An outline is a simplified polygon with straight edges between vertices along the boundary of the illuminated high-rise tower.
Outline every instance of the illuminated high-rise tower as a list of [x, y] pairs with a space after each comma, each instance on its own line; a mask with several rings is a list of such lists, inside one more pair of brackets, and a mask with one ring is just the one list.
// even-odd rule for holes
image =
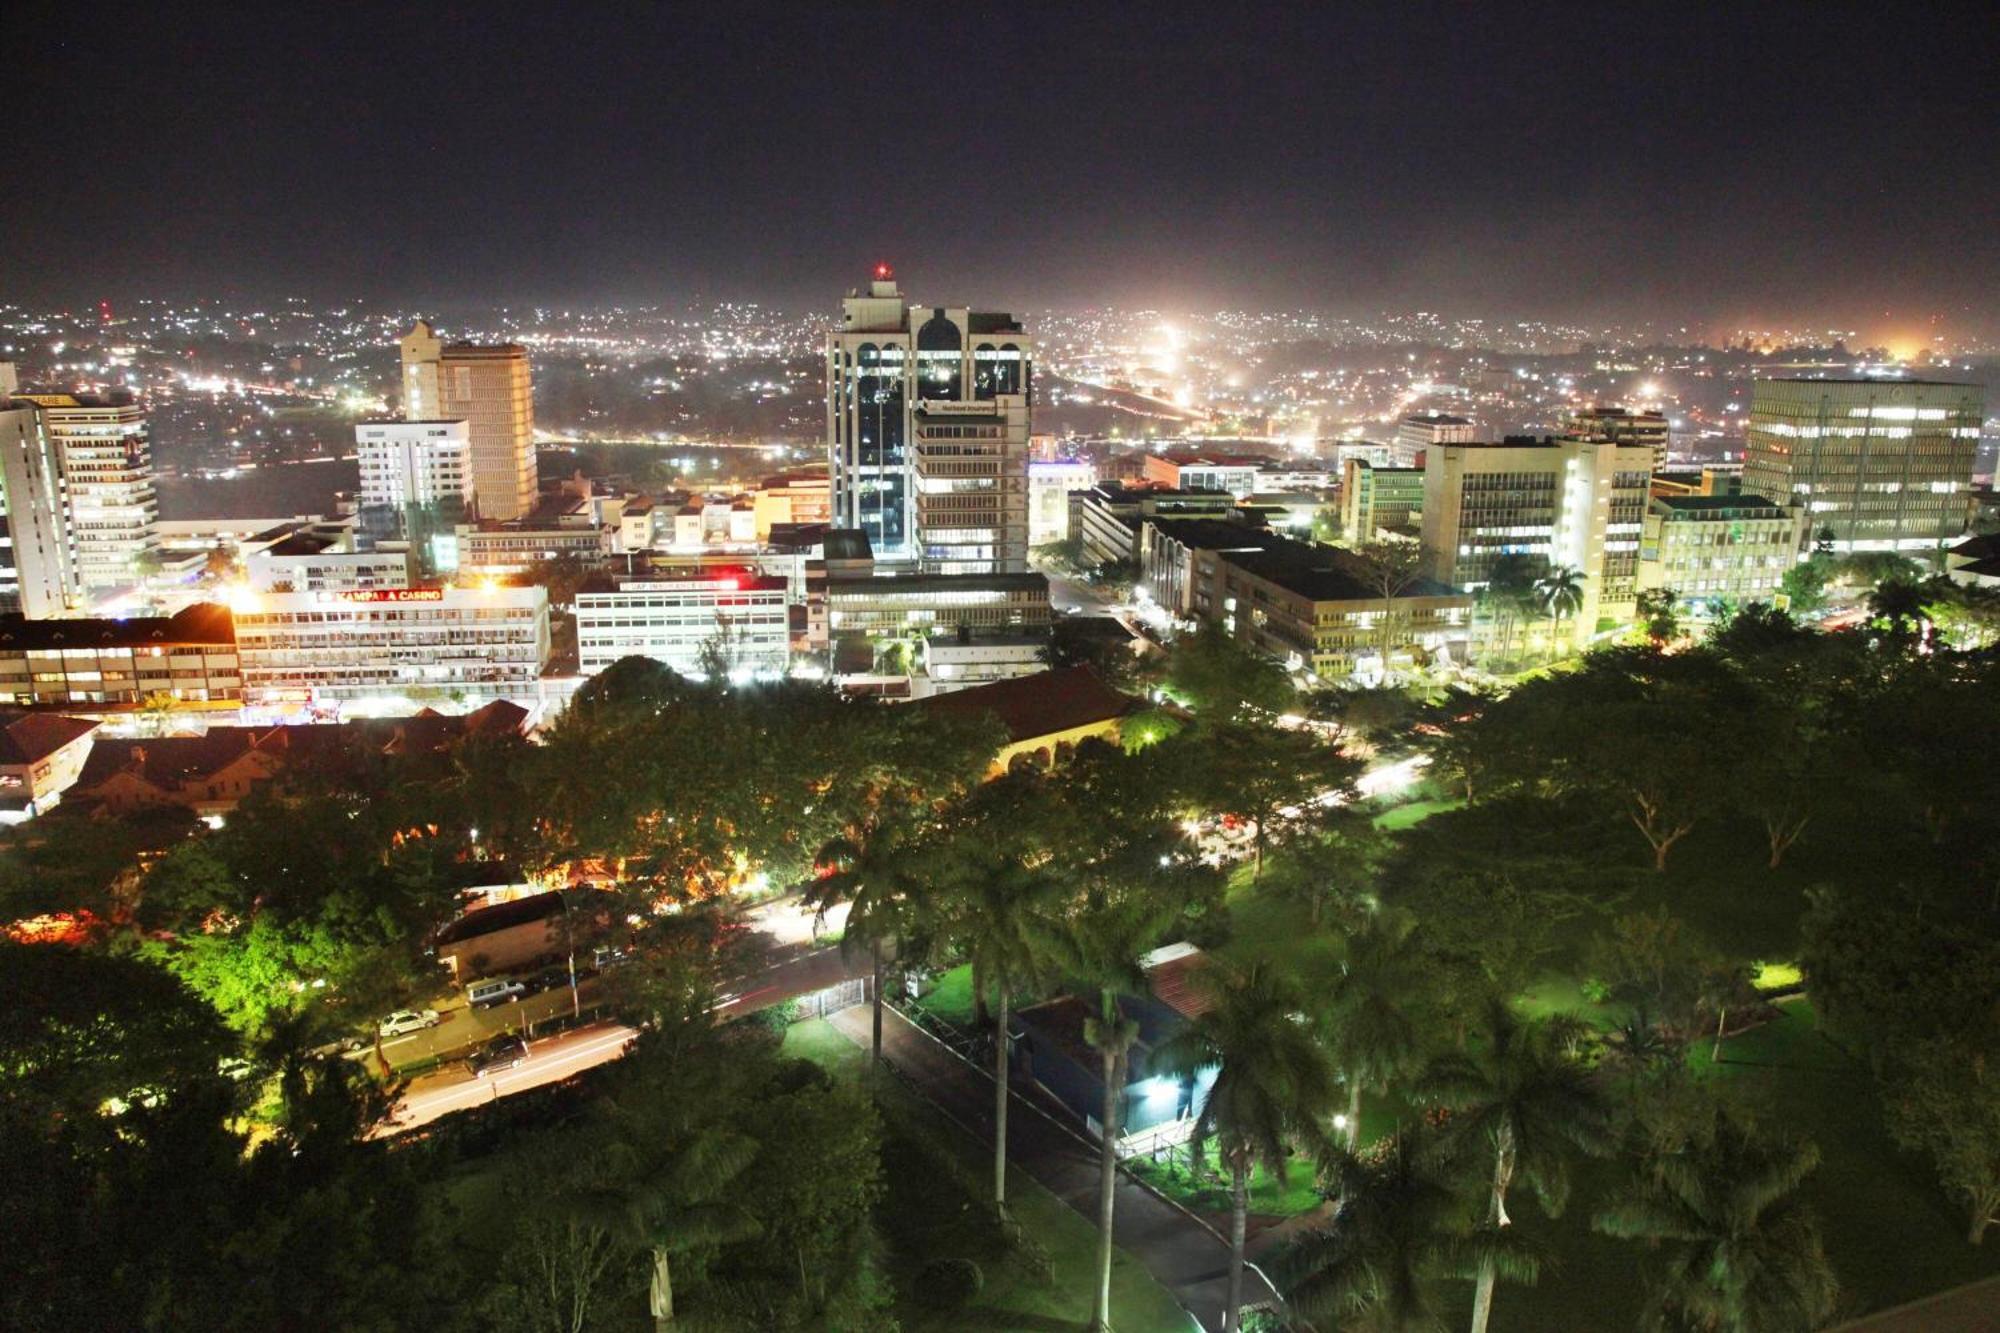
[[59, 467], [70, 556], [78, 589], [86, 593], [129, 587], [147, 572], [147, 562], [158, 554], [157, 503], [146, 411], [127, 396], [104, 398], [60, 393], [19, 395], [15, 402], [36, 405]]
[[41, 409], [30, 402], [12, 400], [17, 385], [12, 363], [0, 362], [0, 612], [19, 612], [36, 619], [58, 617], [72, 612], [77, 596], [57, 452], [45, 426]]
[[1028, 538], [1028, 462], [1032, 392], [1032, 344], [1011, 314], [908, 305], [886, 264], [877, 267], [867, 295], [850, 294], [827, 344], [827, 430], [835, 524], [865, 531], [878, 558], [938, 573], [1020, 572], [1026, 569]]
[[468, 429], [472, 480], [484, 518], [518, 519], [534, 508], [539, 486], [533, 433], [532, 384], [527, 352], [517, 345], [442, 344], [428, 322], [420, 321], [400, 341], [404, 391], [403, 414], [405, 421], [464, 420]]

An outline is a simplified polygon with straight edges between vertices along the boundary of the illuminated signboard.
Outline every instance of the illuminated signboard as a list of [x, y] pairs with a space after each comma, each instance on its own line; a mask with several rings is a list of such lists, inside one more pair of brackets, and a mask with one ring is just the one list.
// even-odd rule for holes
[[440, 588], [400, 588], [396, 589], [346, 590], [322, 592], [320, 596], [321, 601], [361, 604], [413, 602], [443, 602], [444, 590]]

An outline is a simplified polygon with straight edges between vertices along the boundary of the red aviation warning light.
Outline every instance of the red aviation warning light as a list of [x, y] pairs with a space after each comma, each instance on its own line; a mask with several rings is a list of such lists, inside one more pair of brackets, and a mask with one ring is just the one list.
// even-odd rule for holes
[[873, 276], [876, 281], [887, 281], [893, 278], [893, 269], [891, 265], [885, 262], [878, 262], [874, 267]]

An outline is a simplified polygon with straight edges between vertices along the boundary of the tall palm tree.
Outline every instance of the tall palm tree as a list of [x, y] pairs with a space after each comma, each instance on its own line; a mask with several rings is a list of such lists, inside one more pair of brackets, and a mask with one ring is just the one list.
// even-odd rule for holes
[[1586, 576], [1580, 570], [1569, 567], [1555, 567], [1535, 583], [1535, 595], [1552, 622], [1550, 640], [1550, 659], [1555, 657], [1555, 642], [1563, 620], [1577, 615], [1583, 605], [1585, 594], [1584, 584]]
[[1303, 1018], [1299, 993], [1261, 960], [1238, 972], [1210, 969], [1210, 1008], [1156, 1049], [1154, 1067], [1189, 1078], [1210, 1069], [1216, 1074], [1194, 1124], [1192, 1146], [1197, 1161], [1212, 1138], [1231, 1180], [1230, 1260], [1224, 1333], [1236, 1333], [1241, 1309], [1249, 1176], [1260, 1164], [1282, 1180], [1287, 1174], [1290, 1141], [1301, 1141], [1319, 1157], [1327, 1146], [1321, 1127], [1338, 1099], [1338, 1076], [1330, 1054]]
[[1048, 976], [1055, 953], [1052, 929], [1055, 886], [1043, 867], [1021, 856], [975, 856], [942, 885], [941, 934], [955, 942], [983, 989], [992, 990], [995, 1098], [994, 1203], [1005, 1215], [1010, 1061], [1009, 1021], [1012, 998]]
[[1421, 963], [1407, 923], [1378, 915], [1350, 938], [1340, 970], [1326, 990], [1324, 1014], [1332, 1047], [1347, 1084], [1346, 1143], [1350, 1153], [1359, 1149], [1363, 1090], [1386, 1088], [1392, 1081], [1412, 1072], [1420, 1056], [1420, 1038], [1411, 1002], [1423, 990]]
[[[1493, 1170], [1485, 1225], [1497, 1232], [1511, 1225], [1506, 1206], [1508, 1190], [1517, 1175], [1529, 1184], [1550, 1216], [1559, 1214], [1567, 1199], [1569, 1158], [1573, 1152], [1602, 1153], [1612, 1145], [1607, 1103], [1572, 1053], [1577, 1025], [1572, 1019], [1524, 1020], [1501, 998], [1490, 999], [1472, 1049], [1434, 1059], [1422, 1083], [1429, 1098], [1451, 1109], [1450, 1134], [1461, 1147], [1489, 1154]], [[1473, 1333], [1486, 1333], [1499, 1267], [1489, 1259], [1478, 1266], [1472, 1324]]]
[[1658, 1156], [1624, 1200], [1602, 1211], [1593, 1221], [1598, 1230], [1613, 1236], [1644, 1241], [1663, 1256], [1650, 1293], [1651, 1318], [1663, 1325], [1730, 1333], [1785, 1333], [1816, 1328], [1833, 1313], [1839, 1286], [1823, 1248], [1817, 1218], [1796, 1196], [1800, 1183], [1816, 1168], [1820, 1155], [1811, 1143], [1756, 1136], [1737, 1119], [1719, 1116], [1712, 1135]]
[[1430, 1333], [1441, 1326], [1434, 1289], [1438, 1281], [1469, 1276], [1487, 1256], [1501, 1274], [1526, 1283], [1536, 1280], [1537, 1260], [1504, 1233], [1470, 1228], [1471, 1204], [1456, 1183], [1460, 1177], [1441, 1157], [1438, 1142], [1405, 1129], [1364, 1158], [1345, 1151], [1332, 1153], [1324, 1171], [1340, 1202], [1328, 1225], [1305, 1233], [1277, 1259], [1276, 1270], [1295, 1314], [1359, 1333]]
[[850, 908], [840, 944], [845, 954], [859, 941], [867, 944], [871, 970], [871, 1078], [881, 1061], [883, 997], [883, 968], [885, 951], [896, 946], [914, 930], [925, 899], [915, 871], [918, 849], [913, 845], [914, 831], [899, 821], [878, 826], [861, 845], [844, 839], [834, 841], [821, 851], [818, 863], [833, 870], [805, 889], [804, 900], [822, 919], [831, 907], [844, 903]]

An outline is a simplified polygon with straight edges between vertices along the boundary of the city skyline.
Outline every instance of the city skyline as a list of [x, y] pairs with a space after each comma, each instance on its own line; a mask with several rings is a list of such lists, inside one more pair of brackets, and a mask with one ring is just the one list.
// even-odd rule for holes
[[[1997, 210], [1991, 31], [1970, 8], [1910, 23], [1895, 15], [1780, 7], [1724, 17], [1688, 12], [1257, 14], [1192, 42], [1188, 23], [1149, 11], [907, 18], [898, 9], [733, 11], [729, 18], [633, 11], [454, 25], [448, 50], [424, 32], [437, 18], [374, 10], [332, 23], [318, 16], [119, 13], [113, 21], [45, 6], [27, 24], [40, 40], [25, 91], [66, 111], [27, 126], [25, 158], [67, 164], [15, 202], [15, 236], [39, 259], [9, 298], [68, 307], [138, 296], [361, 295], [373, 300], [642, 302], [727, 296], [811, 310], [880, 258], [969, 298], [1021, 309], [1070, 304], [1511, 312], [1521, 317], [1685, 321], [1698, 328], [1850, 326], [1871, 340], [1993, 333], [1977, 294], [2000, 285], [2000, 243], [1980, 222]], [[944, 71], [990, 77], [993, 97], [969, 110]], [[1771, 53], [1809, 32], [1814, 59], [1782, 62]]]

